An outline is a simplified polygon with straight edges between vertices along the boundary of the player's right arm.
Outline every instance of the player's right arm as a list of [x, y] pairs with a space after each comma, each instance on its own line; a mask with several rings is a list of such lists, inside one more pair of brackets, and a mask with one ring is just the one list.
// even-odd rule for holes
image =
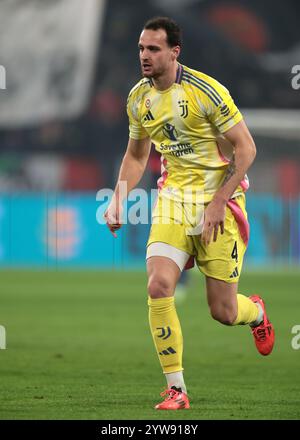
[[149, 136], [142, 139], [135, 139], [129, 138], [127, 149], [122, 161], [117, 182], [112, 199], [104, 215], [108, 227], [114, 236], [116, 237], [115, 231], [121, 227], [122, 219], [122, 204], [124, 200], [128, 195], [129, 192], [138, 184], [142, 177], [148, 161], [151, 147], [151, 142]]

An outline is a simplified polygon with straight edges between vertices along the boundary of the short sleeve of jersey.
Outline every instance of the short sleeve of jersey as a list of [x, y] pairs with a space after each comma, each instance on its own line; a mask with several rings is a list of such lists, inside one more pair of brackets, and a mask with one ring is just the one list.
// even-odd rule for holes
[[127, 111], [129, 122], [129, 137], [132, 139], [137, 140], [146, 138], [148, 135], [138, 118], [138, 111], [137, 104], [134, 100], [132, 96], [133, 95], [129, 95], [127, 102]]
[[226, 88], [215, 80], [213, 80], [210, 85], [208, 116], [210, 120], [218, 129], [221, 133], [225, 133], [228, 130], [234, 126], [243, 119], [243, 117]]

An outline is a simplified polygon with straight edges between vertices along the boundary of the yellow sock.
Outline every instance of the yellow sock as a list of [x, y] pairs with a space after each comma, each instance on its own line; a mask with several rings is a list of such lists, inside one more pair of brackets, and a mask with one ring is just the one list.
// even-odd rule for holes
[[149, 311], [149, 319], [151, 331], [158, 356], [164, 373], [170, 373], [183, 370], [182, 365], [183, 341], [180, 323], [176, 311], [175, 306], [174, 297], [169, 297], [153, 299], [149, 297], [148, 299]]
[[257, 319], [259, 314], [259, 310], [255, 303], [245, 296], [237, 293], [238, 313], [237, 317], [233, 324], [234, 325], [243, 325], [248, 324], [256, 320]]

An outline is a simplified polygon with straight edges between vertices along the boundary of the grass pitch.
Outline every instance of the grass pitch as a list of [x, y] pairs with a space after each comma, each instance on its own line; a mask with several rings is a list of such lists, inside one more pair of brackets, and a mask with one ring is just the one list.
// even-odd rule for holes
[[148, 325], [148, 310], [146, 300], [146, 275], [140, 272], [57, 272], [1, 271], [0, 324], [6, 327], [7, 350], [0, 350], [0, 374], [1, 380], [0, 419], [145, 419], [173, 420], [216, 419], [300, 419], [300, 351], [292, 348], [292, 327], [300, 323], [300, 274], [295, 272], [243, 274], [240, 283], [240, 293], [261, 293], [266, 301], [269, 314], [275, 326], [276, 344], [271, 356], [264, 358], [257, 353], [248, 326], [231, 328], [223, 326], [210, 318], [205, 298], [202, 275], [193, 273], [186, 302], [177, 306], [185, 341], [184, 352], [185, 378], [191, 402], [191, 411], [157, 412], [152, 408], [160, 399], [159, 392], [163, 390], [165, 383], [154, 348]]

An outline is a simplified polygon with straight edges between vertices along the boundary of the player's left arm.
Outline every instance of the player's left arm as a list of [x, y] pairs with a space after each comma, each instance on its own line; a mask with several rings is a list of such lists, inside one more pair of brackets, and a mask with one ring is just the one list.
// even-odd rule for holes
[[223, 134], [228, 141], [233, 145], [234, 151], [234, 156], [228, 167], [226, 176], [222, 186], [215, 194], [212, 200], [207, 207], [205, 211], [203, 231], [202, 230], [201, 238], [204, 244], [209, 244], [213, 235], [213, 240], [216, 241], [219, 229], [222, 235], [224, 231], [224, 227], [226, 204], [242, 181], [247, 171], [253, 162], [256, 155], [256, 145], [243, 119], [234, 126], [228, 130]]

